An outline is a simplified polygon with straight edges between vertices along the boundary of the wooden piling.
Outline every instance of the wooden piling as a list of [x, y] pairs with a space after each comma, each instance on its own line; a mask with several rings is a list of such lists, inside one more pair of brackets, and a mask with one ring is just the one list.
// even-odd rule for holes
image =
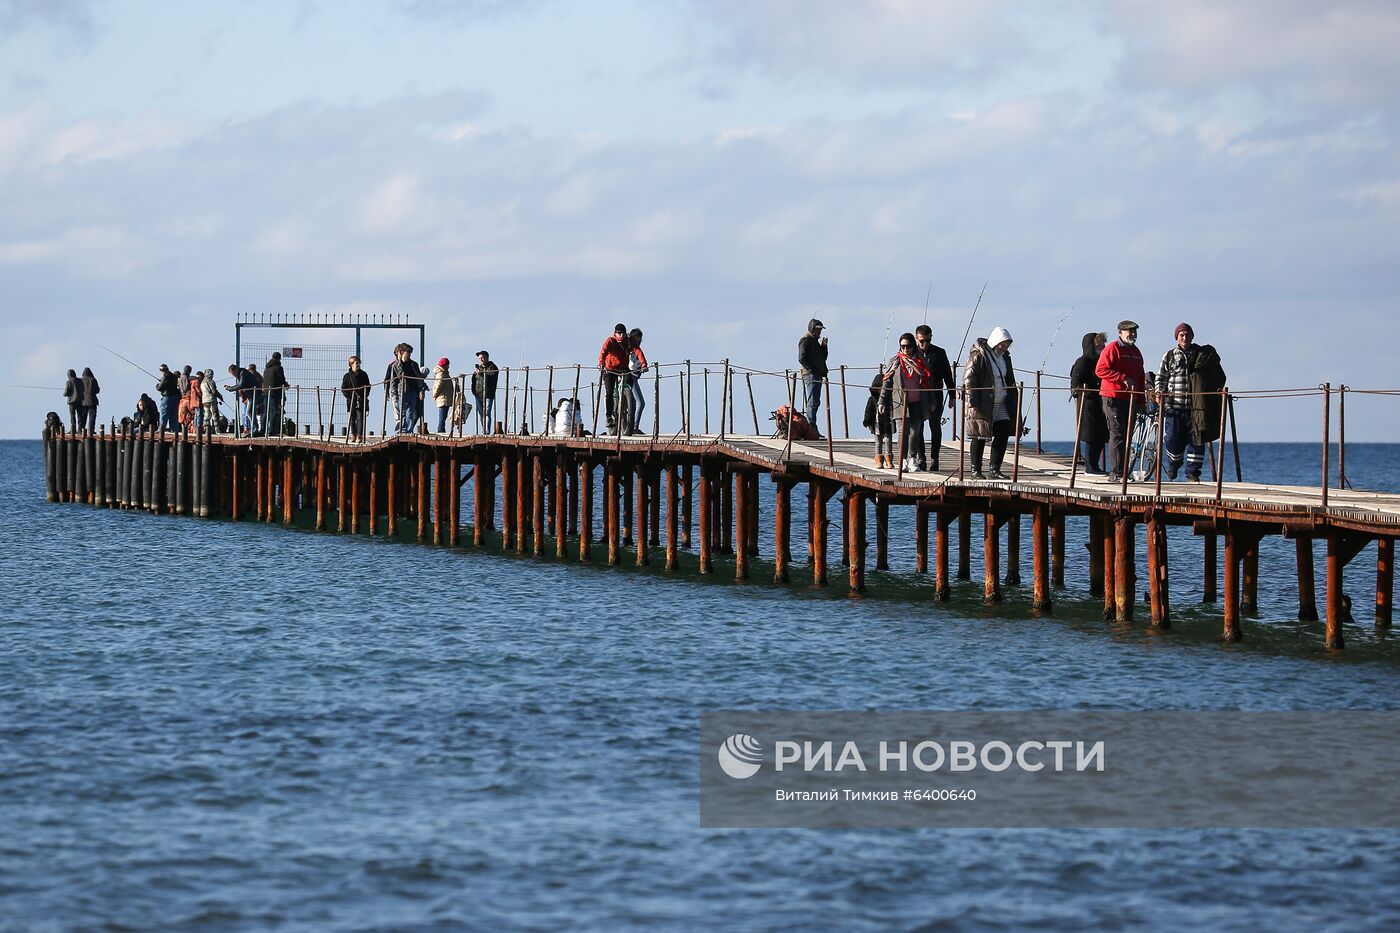
[[988, 511], [984, 515], [984, 540], [983, 544], [984, 560], [984, 602], [988, 604], [1000, 603], [1002, 597], [1000, 587], [998, 519], [994, 512]]
[[1295, 541], [1298, 599], [1298, 621], [1318, 621], [1318, 614], [1316, 600], [1313, 540], [1310, 536], [1299, 536]]
[[1033, 587], [1032, 610], [1039, 613], [1048, 614], [1052, 611], [1052, 600], [1050, 595], [1049, 548], [1049, 528], [1051, 524], [1048, 514], [1048, 507], [1038, 506], [1032, 512]]

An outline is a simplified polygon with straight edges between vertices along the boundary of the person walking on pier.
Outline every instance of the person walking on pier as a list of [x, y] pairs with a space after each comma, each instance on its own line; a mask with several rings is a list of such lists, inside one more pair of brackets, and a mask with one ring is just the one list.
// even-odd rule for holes
[[1222, 399], [1220, 393], [1225, 385], [1225, 375], [1217, 352], [1212, 345], [1201, 346], [1194, 343], [1194, 330], [1183, 321], [1174, 330], [1176, 345], [1167, 351], [1162, 360], [1156, 383], [1164, 418], [1164, 437], [1165, 479], [1176, 480], [1184, 461], [1186, 478], [1189, 482], [1200, 482], [1204, 461], [1204, 445], [1218, 439]]
[[888, 363], [881, 403], [882, 412], [877, 409], [877, 418], [884, 413], [890, 420], [894, 436], [899, 437], [904, 457], [902, 467], [907, 472], [917, 472], [922, 469], [918, 464], [927, 462], [921, 426], [923, 405], [928, 393], [931, 377], [916, 349], [914, 334], [904, 333], [899, 337], [898, 352]]
[[160, 395], [159, 407], [160, 415], [160, 425], [167, 430], [174, 432], [178, 430], [178, 407], [181, 394], [179, 390], [177, 375], [169, 369], [168, 365], [162, 363], [159, 368], [159, 374], [156, 388]]
[[1109, 476], [1121, 479], [1127, 467], [1125, 445], [1132, 426], [1128, 424], [1129, 399], [1135, 393], [1141, 396], [1145, 385], [1143, 358], [1136, 345], [1138, 324], [1130, 320], [1123, 320], [1118, 323], [1118, 339], [1108, 343], [1100, 355], [1094, 371], [1100, 380], [1101, 404], [1108, 430]]
[[609, 432], [616, 432], [618, 428], [617, 398], [619, 382], [629, 371], [630, 345], [626, 324], [617, 323], [613, 332], [604, 342], [599, 352], [598, 365], [601, 372], [602, 389], [605, 399], [605, 409]]
[[[963, 376], [964, 404], [964, 434], [969, 440], [974, 479], [1007, 480], [1001, 469], [1019, 402], [1013, 364], [1009, 349], [1013, 341], [1009, 332], [1003, 327], [995, 327], [987, 338], [979, 338], [971, 348]], [[984, 451], [988, 440], [991, 444], [990, 471], [983, 473]]]
[[892, 458], [894, 453], [893, 432], [888, 405], [883, 398], [886, 385], [886, 364], [882, 362], [870, 386], [870, 398], [867, 402], [862, 423], [868, 428], [875, 437], [877, 442], [876, 469], [893, 468]]
[[437, 433], [442, 434], [447, 432], [448, 419], [452, 409], [456, 388], [450, 370], [450, 360], [445, 357], [439, 360], [432, 372], [432, 395], [438, 412]]
[[370, 385], [368, 374], [361, 367], [361, 359], [357, 356], [350, 356], [348, 360], [348, 371], [343, 375], [341, 388], [346, 402], [348, 414], [348, 433], [352, 442], [365, 440], [365, 423]]
[[1069, 400], [1074, 404], [1078, 426], [1078, 442], [1084, 445], [1084, 468], [1087, 475], [1101, 475], [1104, 471], [1102, 460], [1107, 434], [1107, 426], [1099, 394], [1100, 380], [1095, 371], [1099, 357], [1107, 341], [1106, 335], [1099, 332], [1085, 334], [1082, 341], [1082, 355], [1071, 368]]
[[476, 354], [477, 361], [471, 381], [471, 390], [475, 398], [481, 432], [489, 434], [494, 432], [494, 407], [500, 370], [495, 363], [490, 360], [488, 350], [479, 350]]
[[82, 400], [82, 388], [81, 381], [74, 369], [69, 369], [67, 375], [64, 391], [64, 396], [68, 404], [70, 415], [70, 429], [72, 433], [78, 433], [81, 429], [82, 424], [86, 422], [86, 416]]
[[[921, 471], [931, 468], [936, 471], [940, 469], [939, 462], [942, 440], [942, 420], [945, 398], [944, 391], [946, 387], [946, 404], [949, 411], [955, 406], [955, 383], [946, 350], [932, 343], [932, 328], [922, 323], [915, 330], [915, 353], [922, 361], [929, 374], [930, 384], [923, 396], [921, 418], [928, 423], [930, 434], [930, 455], [927, 463], [921, 457], [918, 467]], [[923, 426], [919, 424], [920, 447], [922, 447]]]
[[798, 363], [801, 369], [803, 392], [803, 408], [810, 425], [816, 430], [817, 418], [821, 403], [822, 384], [828, 373], [828, 339], [823, 336], [824, 324], [816, 318], [809, 320], [807, 331], [798, 343]]

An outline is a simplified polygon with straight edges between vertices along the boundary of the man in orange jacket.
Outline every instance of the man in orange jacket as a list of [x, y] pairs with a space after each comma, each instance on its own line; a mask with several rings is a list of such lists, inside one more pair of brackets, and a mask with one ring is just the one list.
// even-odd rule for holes
[[1145, 384], [1143, 358], [1136, 345], [1138, 325], [1129, 319], [1118, 323], [1118, 339], [1107, 344], [1101, 353], [1094, 372], [1101, 381], [1100, 395], [1109, 433], [1109, 475], [1120, 479], [1127, 468], [1125, 442], [1131, 431], [1128, 421], [1129, 398], [1136, 394], [1139, 407], [1144, 403], [1143, 391]]

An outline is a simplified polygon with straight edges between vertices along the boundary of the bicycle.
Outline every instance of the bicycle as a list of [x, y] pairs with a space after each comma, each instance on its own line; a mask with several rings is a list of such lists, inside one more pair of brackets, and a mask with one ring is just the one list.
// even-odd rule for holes
[[1160, 406], [1153, 402], [1146, 412], [1135, 412], [1134, 423], [1130, 436], [1128, 462], [1130, 470], [1130, 479], [1135, 482], [1144, 482], [1155, 478], [1158, 462], [1158, 420], [1161, 415]]

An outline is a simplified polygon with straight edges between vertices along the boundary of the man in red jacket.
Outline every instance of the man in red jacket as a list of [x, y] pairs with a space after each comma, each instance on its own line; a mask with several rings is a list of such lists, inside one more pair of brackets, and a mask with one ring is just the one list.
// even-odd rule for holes
[[602, 391], [604, 395], [608, 427], [610, 432], [615, 431], [617, 422], [616, 401], [619, 379], [628, 372], [631, 346], [626, 325], [618, 322], [613, 333], [604, 342], [599, 354], [598, 365], [602, 373]]
[[1131, 430], [1128, 420], [1129, 398], [1135, 393], [1140, 406], [1144, 398], [1142, 394], [1145, 383], [1143, 358], [1136, 345], [1138, 325], [1129, 319], [1118, 323], [1118, 339], [1107, 344], [1101, 353], [1094, 371], [1101, 381], [1100, 395], [1109, 433], [1109, 474], [1121, 480], [1126, 464], [1125, 441]]

